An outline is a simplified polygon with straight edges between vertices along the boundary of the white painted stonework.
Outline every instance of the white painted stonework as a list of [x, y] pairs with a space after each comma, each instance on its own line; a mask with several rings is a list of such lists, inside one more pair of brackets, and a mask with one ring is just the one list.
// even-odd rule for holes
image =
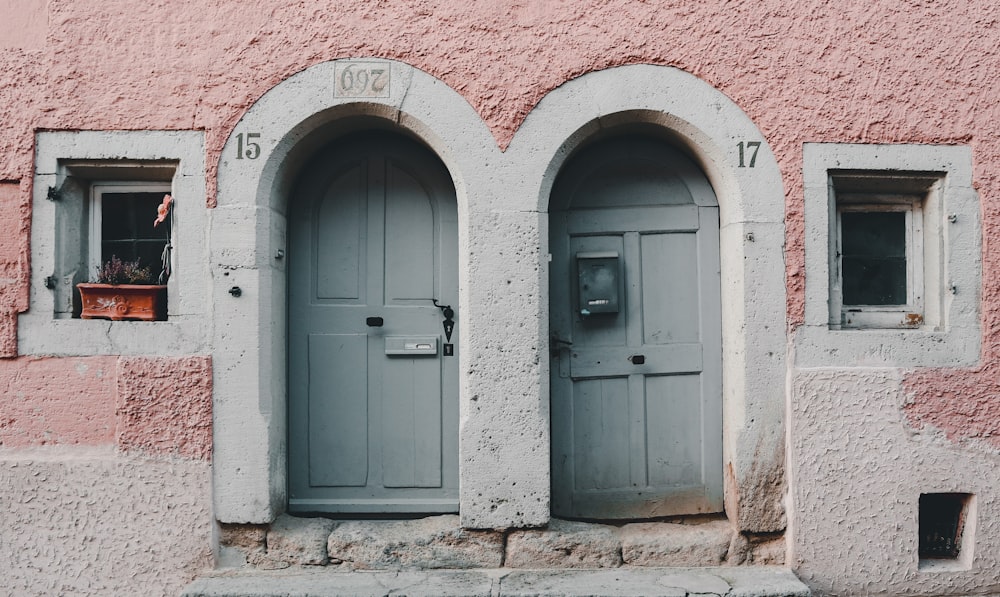
[[[810, 587], [824, 594], [863, 594], [871, 586], [892, 587], [892, 595], [995, 594], [1000, 566], [1000, 517], [996, 497], [1000, 491], [1000, 482], [995, 473], [997, 456], [985, 444], [979, 458], [966, 458], [954, 445], [930, 429], [916, 433], [903, 421], [902, 407], [907, 400], [900, 370], [883, 368], [827, 369], [799, 369], [792, 379], [792, 451], [791, 474], [795, 509], [789, 525], [791, 540], [789, 564]], [[973, 537], [959, 559], [931, 569], [921, 569], [918, 553], [918, 501], [920, 493], [975, 493], [976, 503], [964, 532]], [[831, 538], [826, 542], [816, 541], [818, 537]]]
[[[960, 366], [977, 364], [980, 353], [980, 301], [982, 248], [979, 199], [972, 185], [972, 152], [968, 146], [955, 146], [806, 143], [803, 149], [806, 229], [806, 322], [796, 333], [796, 365], [804, 367], [851, 366]], [[927, 301], [935, 308], [935, 317], [919, 329], [879, 329], [849, 330], [831, 329], [828, 306], [831, 253], [830, 213], [834, 213], [829, 170], [862, 171], [867, 173], [912, 172], [937, 174], [942, 177], [941, 188], [928, 199], [930, 209], [925, 220], [931, 243], [940, 270], [927, 294]]]
[[[284, 509], [286, 498], [285, 263], [286, 201], [299, 169], [318, 148], [348, 131], [383, 127], [415, 136], [435, 151], [450, 171], [458, 197], [460, 290], [456, 331], [460, 348], [460, 518], [468, 528], [503, 528], [545, 525], [549, 519], [548, 289], [547, 204], [554, 179], [573, 150], [592, 136], [627, 123], [665, 131], [686, 147], [705, 170], [720, 200], [723, 327], [724, 443], [728, 518], [742, 531], [772, 532], [784, 529], [785, 296], [783, 279], [784, 193], [777, 165], [759, 130], [730, 100], [697, 78], [671, 67], [636, 65], [591, 73], [555, 89], [531, 112], [506, 151], [502, 153], [475, 111], [453, 90], [427, 74], [400, 62], [363, 59], [392, 69], [388, 97], [343, 98], [334, 91], [338, 61], [315, 65], [283, 81], [257, 101], [232, 131], [218, 168], [218, 205], [210, 214], [215, 427], [214, 516], [226, 523], [268, 523]], [[261, 133], [259, 159], [237, 159], [238, 134]], [[738, 141], [762, 142], [754, 168], [738, 167]], [[235, 285], [243, 291], [238, 299], [228, 292]]]
[[[211, 468], [208, 463], [177, 459], [119, 455], [110, 449], [57, 446], [20, 450], [0, 449], [0, 486], [4, 487], [3, 538], [0, 554], [1, 584], [5, 595], [178, 595], [186, 580], [212, 566], [213, 553], [204, 538], [211, 533], [212, 524], [209, 503]], [[123, 562], [130, 562], [125, 574]]]

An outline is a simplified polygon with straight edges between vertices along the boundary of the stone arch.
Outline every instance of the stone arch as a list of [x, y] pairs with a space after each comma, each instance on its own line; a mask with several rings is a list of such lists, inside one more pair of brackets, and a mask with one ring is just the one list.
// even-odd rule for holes
[[[287, 199], [299, 170], [314, 152], [334, 138], [364, 128], [388, 128], [419, 140], [437, 154], [451, 173], [458, 199], [460, 244], [464, 242], [468, 219], [467, 181], [478, 169], [483, 152], [499, 152], [495, 142], [476, 112], [459, 94], [431, 76], [402, 62], [364, 58], [320, 63], [286, 79], [263, 95], [235, 126], [221, 154], [218, 172], [218, 202], [211, 215], [210, 236], [211, 251], [214, 390], [214, 505], [219, 522], [267, 523], [286, 508], [285, 268], [282, 259], [285, 244]], [[378, 92], [364, 92], [382, 97], [340, 97], [344, 90], [335, 88], [337, 76], [347, 66], [388, 70], [388, 83]], [[240, 288], [238, 298], [228, 291]]]
[[[324, 142], [357, 126], [388, 127], [421, 140], [441, 158], [452, 176], [458, 200], [459, 268], [458, 341], [460, 345], [460, 515], [464, 527], [501, 528], [545, 525], [549, 519], [549, 472], [547, 202], [554, 178], [572, 152], [601, 130], [640, 123], [657, 128], [683, 144], [707, 174], [720, 201], [723, 303], [736, 306], [723, 313], [724, 448], [727, 512], [743, 531], [775, 531], [783, 529], [785, 332], [783, 189], [776, 161], [761, 133], [735, 103], [696, 77], [672, 67], [637, 65], [592, 72], [551, 91], [530, 114], [503, 153], [476, 112], [459, 94], [432, 76], [400, 62], [361, 58], [317, 64], [280, 83], [258, 100], [235, 126], [223, 150], [218, 169], [218, 202], [210, 217], [210, 293], [214, 380], [214, 510], [220, 522], [267, 523], [286, 507], [285, 272], [281, 257], [285, 244], [285, 200], [298, 167]], [[350, 64], [388, 67], [391, 81], [383, 97], [338, 97], [335, 85], [338, 69]], [[753, 168], [738, 166], [738, 143], [761, 143]], [[249, 141], [259, 145], [259, 155], [246, 155]]]
[[[531, 112], [507, 150], [508, 163], [522, 164], [527, 186], [524, 208], [546, 213], [553, 182], [570, 155], [592, 139], [619, 128], [640, 126], [670, 137], [696, 160], [713, 186], [720, 204], [722, 303], [731, 307], [723, 309], [723, 436], [726, 514], [741, 531], [768, 532], [784, 530], [785, 361], [784, 190], [778, 164], [761, 131], [733, 101], [697, 77], [676, 68], [650, 65], [632, 65], [588, 73], [550, 92]], [[541, 329], [548, 329], [548, 296], [541, 296]], [[538, 282], [542, 295], [547, 295], [547, 274]]]

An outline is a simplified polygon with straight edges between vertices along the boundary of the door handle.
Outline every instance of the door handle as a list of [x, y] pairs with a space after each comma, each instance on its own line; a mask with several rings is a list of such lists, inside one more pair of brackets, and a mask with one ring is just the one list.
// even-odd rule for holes
[[552, 334], [550, 340], [550, 353], [553, 358], [559, 358], [562, 349], [567, 348], [573, 344], [571, 341], [566, 340], [559, 338], [556, 334]]
[[551, 337], [551, 344], [556, 345], [571, 346], [574, 342], [559, 338], [557, 335], [553, 334]]
[[645, 355], [633, 355], [627, 358], [632, 364], [637, 365], [641, 365], [645, 363]]
[[384, 321], [382, 317], [366, 317], [366, 325], [370, 327], [381, 327], [384, 325]]

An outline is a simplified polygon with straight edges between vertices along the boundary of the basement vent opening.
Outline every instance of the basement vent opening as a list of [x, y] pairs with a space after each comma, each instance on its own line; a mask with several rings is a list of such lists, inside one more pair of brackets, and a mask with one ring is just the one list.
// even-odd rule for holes
[[965, 538], [972, 535], [970, 520], [970, 505], [973, 498], [972, 494], [960, 493], [931, 493], [919, 495], [919, 555], [921, 568], [933, 568], [953, 562], [971, 561], [971, 553], [965, 554], [966, 550], [971, 551], [972, 542]]

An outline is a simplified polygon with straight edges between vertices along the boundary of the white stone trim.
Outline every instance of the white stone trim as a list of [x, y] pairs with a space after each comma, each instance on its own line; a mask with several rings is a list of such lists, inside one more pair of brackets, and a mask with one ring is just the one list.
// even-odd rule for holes
[[[358, 61], [385, 63], [391, 70], [388, 98], [343, 98], [334, 96], [336, 61], [315, 65], [278, 84], [251, 107], [232, 132], [219, 160], [218, 205], [211, 217], [211, 265], [215, 303], [214, 323], [215, 513], [219, 521], [265, 523], [284, 510], [286, 501], [286, 330], [284, 261], [275, 257], [285, 246], [285, 204], [299, 168], [325, 143], [355, 127], [370, 126], [393, 129], [421, 139], [446, 163], [457, 191], [459, 226], [459, 294], [457, 335], [460, 346], [460, 416], [463, 421], [469, 417], [469, 397], [475, 395], [477, 383], [468, 372], [468, 339], [481, 331], [469, 298], [475, 287], [470, 278], [470, 211], [488, 211], [494, 197], [481, 189], [498, 190], [489, 184], [495, 174], [485, 164], [501, 162], [502, 155], [479, 116], [460, 95], [433, 77], [400, 62], [367, 58]], [[235, 159], [236, 134], [260, 131], [261, 156], [256, 160]], [[476, 484], [465, 461], [467, 447], [459, 454], [463, 493]], [[533, 520], [547, 519], [547, 476], [538, 475], [537, 486], [545, 488], [544, 512], [526, 514]], [[235, 284], [244, 291], [238, 300], [226, 292]], [[534, 427], [542, 428], [540, 413]]]
[[[737, 105], [702, 80], [676, 68], [648, 65], [632, 65], [589, 73], [550, 92], [529, 115], [507, 150], [506, 165], [518, 168], [504, 178], [524, 181], [523, 201], [518, 207], [526, 211], [547, 212], [549, 194], [559, 170], [576, 148], [594, 135], [623, 124], [645, 123], [668, 133], [686, 147], [706, 173], [718, 198], [720, 210], [723, 346], [723, 442], [727, 515], [741, 530], [782, 531], [785, 523], [781, 495], [769, 495], [757, 484], [766, 471], [783, 471], [786, 355], [784, 258], [784, 190], [779, 168], [763, 134]], [[542, 355], [548, 355], [548, 260], [543, 258], [538, 280]], [[738, 142], [761, 141], [754, 168], [739, 167]], [[548, 358], [544, 358], [542, 389], [547, 396]], [[542, 221], [543, 256], [547, 254], [547, 220]]]
[[[949, 367], [974, 365], [979, 362], [981, 335], [980, 326], [981, 260], [982, 244], [978, 195], [972, 187], [972, 151], [968, 146], [807, 143], [803, 145], [803, 169], [805, 212], [805, 323], [796, 333], [796, 365], [803, 367], [900, 367], [933, 366]], [[927, 325], [917, 329], [830, 329], [830, 270], [831, 212], [836, 207], [829, 175], [830, 170], [862, 171], [873, 174], [899, 175], [906, 172], [941, 175], [942, 181], [934, 196], [928, 198], [924, 217], [925, 239], [933, 237], [929, 248], [942, 250], [937, 260], [925, 256], [925, 266], [934, 275], [928, 276], [925, 300], [931, 312]]]
[[[621, 122], [644, 122], [680, 138], [706, 170], [721, 206], [723, 304], [738, 306], [723, 311], [725, 442], [729, 515], [745, 530], [778, 531], [784, 527], [783, 495], [776, 495], [769, 470], [783, 478], [785, 387], [784, 191], [777, 164], [760, 131], [737, 106], [709, 85], [676, 68], [642, 65], [589, 73], [551, 92], [529, 116], [504, 153], [476, 113], [460, 95], [438, 80], [401, 62], [372, 60], [390, 65], [392, 82], [388, 98], [339, 98], [334, 95], [335, 62], [318, 64], [283, 81], [254, 104], [232, 132], [219, 164], [218, 206], [211, 215], [211, 263], [214, 315], [215, 515], [222, 522], [269, 523], [285, 506], [285, 268], [276, 253], [285, 246], [285, 204], [298, 169], [318, 147], [343, 132], [363, 126], [388, 127], [419, 138], [441, 157], [453, 177], [458, 199], [460, 292], [456, 327], [460, 352], [460, 515], [465, 527], [498, 528], [545, 525], [549, 519], [548, 288], [547, 203], [553, 180], [570, 153], [593, 133]], [[261, 157], [235, 160], [236, 134], [260, 132]], [[761, 141], [755, 168], [737, 168], [737, 142]], [[244, 291], [238, 300], [226, 293], [235, 284]]]
[[[206, 352], [208, 336], [206, 293], [208, 273], [205, 232], [207, 220], [203, 133], [195, 131], [57, 131], [37, 133], [32, 203], [30, 300], [28, 311], [18, 317], [18, 349], [20, 354], [71, 355], [178, 355]], [[175, 274], [168, 283], [168, 322], [141, 322], [70, 319], [56, 319], [52, 290], [46, 288], [45, 280], [55, 269], [59, 252], [73, 249], [60, 249], [57, 227], [57, 203], [47, 198], [49, 187], [61, 188], [67, 177], [67, 162], [80, 163], [94, 161], [94, 169], [102, 171], [101, 180], [111, 180], [115, 170], [122, 170], [122, 180], [142, 179], [143, 162], [173, 162], [172, 192], [177, 200], [174, 218]], [[90, 201], [88, 193], [84, 198], [65, 198], [61, 201]], [[89, 221], [81, 220], [79, 226], [89, 226]]]

